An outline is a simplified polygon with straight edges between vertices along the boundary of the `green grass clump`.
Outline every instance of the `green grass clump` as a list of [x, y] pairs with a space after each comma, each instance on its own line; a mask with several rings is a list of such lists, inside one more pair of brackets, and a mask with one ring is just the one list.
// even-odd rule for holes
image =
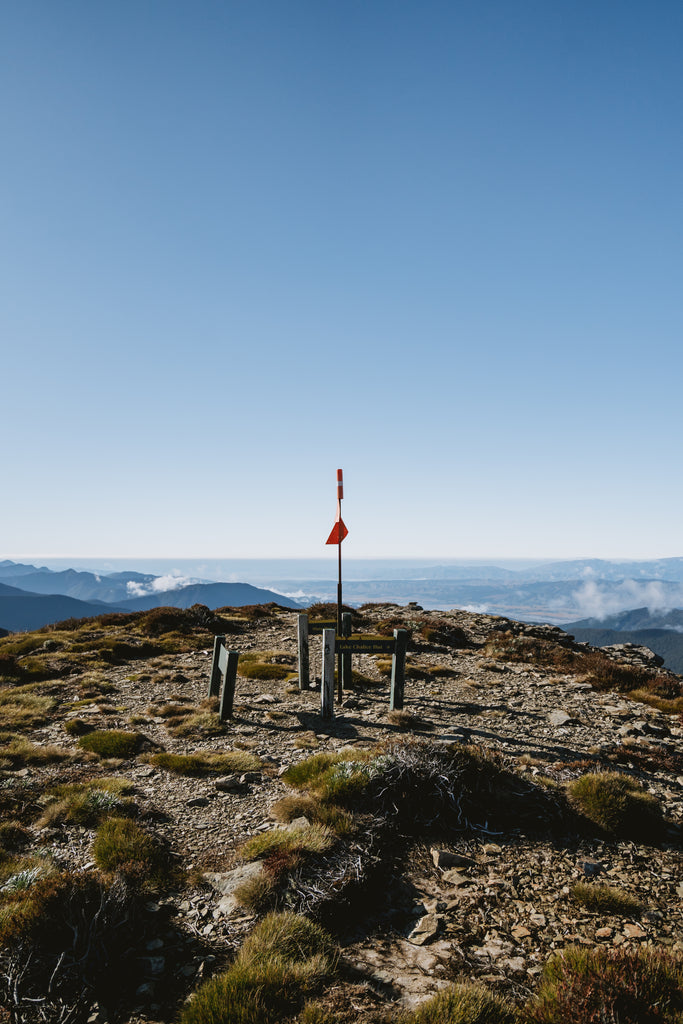
[[571, 898], [577, 903], [589, 911], [605, 915], [636, 916], [642, 911], [642, 905], [638, 899], [627, 892], [608, 885], [598, 884], [577, 883], [572, 887]]
[[262, 859], [276, 853], [321, 853], [327, 851], [333, 845], [334, 839], [330, 830], [316, 823], [307, 826], [287, 828], [275, 828], [266, 832], [258, 833], [246, 841], [241, 848], [242, 857], [248, 861]]
[[138, 753], [144, 738], [140, 733], [121, 730], [94, 730], [85, 734], [79, 739], [78, 744], [81, 749], [94, 753], [104, 758], [121, 758], [126, 759], [134, 756]]
[[64, 824], [75, 824], [86, 827], [96, 825], [110, 816], [132, 815], [137, 810], [134, 801], [125, 795], [131, 789], [130, 785], [122, 780], [111, 778], [103, 778], [83, 783], [65, 784], [51, 788], [42, 800], [44, 810], [38, 822], [39, 827], [54, 826]]
[[110, 817], [99, 826], [93, 844], [93, 859], [100, 870], [110, 873], [119, 873], [135, 884], [143, 887], [162, 885], [171, 879], [172, 873], [168, 853], [160, 841], [130, 818]]
[[683, 1018], [683, 959], [659, 951], [642, 949], [636, 950], [568, 947], [561, 953], [552, 957], [545, 966], [537, 994], [526, 1007], [523, 1018], [530, 1024], [602, 1024], [606, 1022], [622, 1024], [679, 1024]]
[[271, 874], [261, 870], [260, 874], [250, 877], [235, 887], [233, 895], [241, 906], [253, 913], [261, 913], [268, 909], [272, 906], [276, 892], [276, 883]]
[[274, 1024], [291, 1015], [301, 1008], [307, 996], [319, 989], [324, 980], [333, 972], [335, 964], [335, 949], [329, 937], [321, 928], [300, 915], [285, 913], [268, 915], [245, 941], [236, 960], [229, 970], [203, 984], [183, 1008], [180, 1019], [181, 1024]]
[[170, 703], [163, 705], [151, 705], [148, 709], [148, 714], [154, 717], [161, 717], [165, 719], [166, 728], [171, 735], [176, 737], [221, 735], [227, 731], [225, 723], [221, 722], [218, 713], [219, 704], [217, 698], [208, 698], [204, 700], [196, 707], [180, 698], [174, 698]]
[[514, 1010], [504, 999], [490, 991], [483, 984], [467, 982], [453, 985], [442, 990], [413, 1010], [400, 1017], [400, 1024], [513, 1024], [518, 1019]]
[[66, 721], [63, 726], [65, 732], [71, 736], [81, 736], [94, 730], [94, 726], [80, 718], [74, 718]]
[[579, 812], [603, 830], [621, 838], [641, 839], [646, 840], [657, 836], [661, 831], [663, 822], [661, 807], [658, 800], [625, 774], [614, 772], [588, 773], [568, 784], [569, 800]]
[[325, 804], [319, 799], [309, 794], [290, 794], [276, 802], [271, 808], [271, 813], [278, 821], [288, 823], [299, 817], [305, 817], [312, 822], [316, 822], [329, 828], [339, 837], [351, 835], [357, 830], [356, 820], [350, 811], [332, 804]]
[[3, 723], [3, 727], [18, 730], [38, 727], [48, 721], [50, 713], [58, 703], [54, 697], [36, 692], [38, 683], [23, 686], [0, 689], [0, 717]]
[[68, 751], [49, 744], [38, 744], [21, 737], [16, 737], [9, 739], [5, 737], [0, 747], [0, 761], [5, 761], [13, 768], [20, 768], [24, 766], [45, 764], [52, 763], [67, 759], [71, 756]]
[[287, 652], [283, 651], [250, 651], [240, 653], [238, 664], [238, 674], [245, 678], [268, 680], [284, 680], [293, 676], [294, 657]]
[[320, 753], [289, 767], [283, 775], [284, 781], [295, 788], [309, 790], [324, 803], [338, 803], [341, 807], [352, 803], [384, 765], [386, 758], [382, 755], [374, 757], [370, 751], [355, 750], [341, 753]]
[[168, 771], [183, 775], [196, 776], [229, 772], [242, 772], [259, 770], [262, 766], [262, 762], [257, 755], [244, 751], [229, 751], [224, 753], [208, 753], [185, 755], [162, 752], [153, 755], [149, 758], [149, 762]]

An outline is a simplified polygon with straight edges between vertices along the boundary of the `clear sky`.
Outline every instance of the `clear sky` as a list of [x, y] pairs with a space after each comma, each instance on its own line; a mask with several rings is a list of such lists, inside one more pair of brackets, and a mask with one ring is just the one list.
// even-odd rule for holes
[[348, 557], [645, 557], [683, 554], [681, 447], [683, 168], [683, 5], [677, 0], [373, 0], [25, 0], [0, 6], [0, 342], [3, 497], [0, 506], [0, 556], [236, 557], [322, 556], [334, 520], [336, 468], [344, 468]]

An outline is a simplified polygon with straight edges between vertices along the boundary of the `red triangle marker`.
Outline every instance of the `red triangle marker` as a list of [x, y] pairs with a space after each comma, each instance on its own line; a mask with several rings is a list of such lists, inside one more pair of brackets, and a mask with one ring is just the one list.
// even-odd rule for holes
[[340, 517], [336, 522], [325, 544], [339, 544], [348, 534], [348, 530]]

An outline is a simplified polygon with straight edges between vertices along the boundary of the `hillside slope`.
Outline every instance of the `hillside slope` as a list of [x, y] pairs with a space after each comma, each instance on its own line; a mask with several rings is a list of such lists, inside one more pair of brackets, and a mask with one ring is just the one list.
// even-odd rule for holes
[[[389, 666], [383, 656], [356, 655], [352, 683], [329, 721], [320, 717], [320, 639], [311, 640], [312, 689], [300, 691], [296, 682], [296, 612], [279, 609], [160, 609], [0, 640], [4, 732], [0, 744], [0, 837], [18, 844], [12, 863], [0, 860], [0, 910], [15, 905], [8, 885], [23, 862], [61, 879], [86, 877], [102, 859], [103, 835], [139, 830], [167, 851], [173, 868], [163, 884], [146, 874], [146, 861], [122, 862], [118, 873], [129, 889], [118, 888], [121, 947], [106, 931], [97, 940], [108, 953], [107, 985], [99, 975], [82, 993], [84, 1019], [100, 1017], [136, 1023], [178, 1021], [188, 995], [209, 975], [224, 970], [269, 905], [322, 919], [342, 948], [337, 973], [316, 993], [321, 1012], [289, 1019], [381, 1024], [442, 988], [453, 975], [480, 980], [524, 1008], [548, 956], [567, 945], [604, 949], [683, 948], [683, 906], [677, 893], [682, 871], [683, 745], [681, 680], [653, 666], [645, 651], [612, 658], [575, 644], [559, 629], [463, 612], [441, 613], [381, 604], [354, 611], [354, 632], [391, 636], [397, 627], [410, 630], [404, 710], [389, 711]], [[594, 771], [617, 771], [664, 806], [668, 820], [652, 819], [647, 830], [611, 833], [577, 812], [565, 787]], [[222, 724], [207, 693], [213, 635], [220, 631], [239, 656], [234, 716]], [[59, 991], [61, 968], [36, 932], [17, 998], [36, 994], [25, 986], [43, 969]], [[329, 780], [346, 801], [342, 807], [295, 782], [327, 763]], [[575, 894], [606, 881], [624, 898], [589, 912]], [[0, 999], [10, 1000], [21, 963], [6, 956], [7, 976], [0, 975]], [[236, 869], [251, 884], [235, 897]], [[40, 1011], [57, 1020], [57, 1007], [47, 1001]]]

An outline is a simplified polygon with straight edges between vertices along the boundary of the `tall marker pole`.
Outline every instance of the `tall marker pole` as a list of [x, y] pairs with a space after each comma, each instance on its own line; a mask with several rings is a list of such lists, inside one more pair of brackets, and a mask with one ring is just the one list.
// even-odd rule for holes
[[[339, 529], [338, 552], [338, 576], [337, 599], [337, 636], [341, 638], [342, 632], [342, 535], [342, 531]], [[341, 524], [341, 501], [343, 497], [343, 474], [341, 469], [337, 469], [337, 496], [338, 506], [337, 521]]]
[[[341, 638], [342, 632], [342, 552], [341, 547], [343, 539], [347, 536], [348, 531], [343, 522], [341, 515], [341, 501], [343, 497], [343, 476], [342, 469], [337, 469], [337, 515], [335, 524], [325, 544], [338, 544], [338, 575], [337, 598], [337, 636]], [[340, 652], [338, 670], [338, 701], [342, 700], [343, 691], [342, 670], [341, 662], [342, 656]]]

